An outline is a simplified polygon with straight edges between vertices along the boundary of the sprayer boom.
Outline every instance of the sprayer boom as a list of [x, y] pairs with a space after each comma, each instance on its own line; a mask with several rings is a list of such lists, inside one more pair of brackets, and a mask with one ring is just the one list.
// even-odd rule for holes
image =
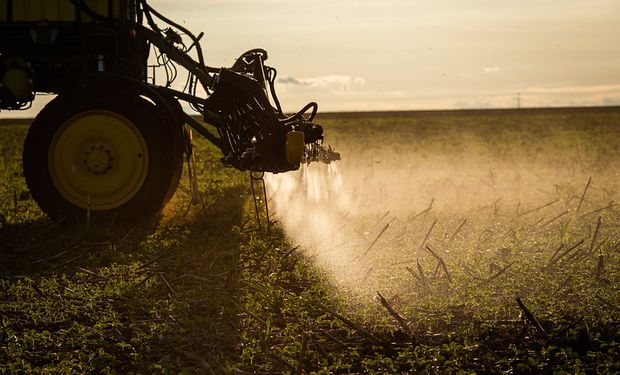
[[[240, 170], [283, 172], [297, 169], [301, 163], [319, 160], [316, 156], [318, 149], [321, 154], [326, 154], [321, 144], [323, 140], [323, 127], [312, 122], [319, 106], [315, 103], [310, 103], [297, 113], [291, 116], [284, 116], [276, 98], [276, 107], [272, 106], [267, 95], [267, 89], [263, 76], [270, 77], [267, 82], [271, 86], [272, 97], [277, 98], [273, 89], [273, 78], [275, 78], [275, 69], [262, 65], [267, 53], [255, 50], [243, 55], [240, 60], [248, 62], [243, 69], [236, 68], [220, 70], [216, 76], [212, 95], [206, 100], [203, 113], [206, 122], [214, 124], [222, 140], [223, 162]], [[331, 152], [332, 160], [337, 160]], [[320, 161], [328, 161], [327, 157]]]
[[[166, 91], [179, 99], [189, 101], [195, 109], [202, 114], [205, 122], [215, 127], [217, 138], [207, 137], [223, 151], [222, 162], [237, 169], [278, 173], [298, 169], [300, 164], [318, 161], [328, 163], [341, 158], [334, 150], [322, 148], [323, 128], [313, 122], [319, 106], [312, 101], [292, 116], [285, 116], [275, 91], [276, 69], [264, 64], [268, 57], [264, 49], [253, 49], [242, 54], [230, 68], [214, 68], [204, 65], [198, 38], [185, 29], [162, 16], [141, 0], [143, 11], [150, 27], [138, 26], [139, 33], [173, 61], [185, 67], [189, 75], [187, 92], [176, 92], [166, 87]], [[197, 60], [192, 59], [188, 53], [191, 48], [185, 48], [180, 33], [187, 35], [191, 40], [191, 46], [196, 46]], [[195, 88], [199, 82], [207, 94], [206, 100], [195, 96]], [[170, 26], [162, 31], [154, 21], [155, 16], [164, 21]], [[202, 134], [208, 132], [195, 122], [188, 123]]]

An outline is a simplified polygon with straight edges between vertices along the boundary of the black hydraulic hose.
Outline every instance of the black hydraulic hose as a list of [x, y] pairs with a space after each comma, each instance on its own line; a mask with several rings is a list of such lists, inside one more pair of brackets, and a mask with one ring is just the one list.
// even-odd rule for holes
[[288, 122], [296, 120], [302, 118], [303, 114], [304, 114], [311, 108], [312, 108], [312, 112], [307, 120], [307, 121], [312, 122], [318, 110], [318, 104], [315, 102], [310, 102], [299, 111], [295, 114], [287, 118], [280, 120], [283, 122]]
[[205, 89], [211, 86], [213, 79], [208, 73], [208, 68], [198, 63], [185, 53], [177, 49], [162, 38], [161, 34], [142, 25], [137, 25], [136, 30], [138, 34], [146, 39], [161, 51], [167, 55], [171, 60], [176, 62], [182, 66], [198, 78], [202, 85]]
[[186, 52], [190, 52], [193, 47], [195, 46], [197, 47], [197, 51], [200, 46], [199, 43], [200, 39], [204, 36], [204, 32], [200, 32], [196, 39], [192, 41], [192, 44], [188, 47]]
[[267, 75], [269, 83], [270, 89], [271, 94], [277, 109], [278, 113], [281, 114], [283, 113], [280, 103], [275, 90], [275, 80], [277, 76], [277, 71], [275, 68], [267, 67], [268, 71]]
[[[275, 90], [275, 82], [277, 75], [277, 71], [275, 68], [266, 66], [267, 72], [267, 77], [269, 84], [272, 97], [276, 106], [277, 111], [281, 114], [283, 113], [280, 103]], [[295, 114], [286, 118], [280, 120], [283, 122], [288, 122], [293, 121], [299, 119], [312, 107], [312, 112], [307, 120], [307, 121], [312, 122], [318, 110], [318, 104], [314, 102], [310, 102], [299, 111]]]
[[161, 31], [154, 21], [148, 9], [146, 9], [146, 5], [144, 1], [143, 0], [139, 2], [142, 4], [143, 9], [143, 13], [145, 16], [147, 20], [147, 22], [152, 29], [157, 32], [160, 33]]
[[201, 46], [198, 39], [192, 32], [187, 29], [164, 16], [156, 10], [147, 4], [145, 0], [141, 1], [143, 7], [146, 11], [147, 18], [149, 18], [149, 24], [153, 21], [149, 14], [151, 11], [154, 15], [170, 25], [180, 30], [190, 37], [195, 45], [200, 65], [205, 65]]
[[247, 71], [250, 63], [244, 58], [248, 57], [253, 57], [254, 55], [258, 55], [262, 56], [262, 60], [263, 62], [268, 59], [267, 51], [261, 48], [257, 48], [246, 51], [242, 54], [235, 62], [230, 69], [237, 72], [243, 72]]

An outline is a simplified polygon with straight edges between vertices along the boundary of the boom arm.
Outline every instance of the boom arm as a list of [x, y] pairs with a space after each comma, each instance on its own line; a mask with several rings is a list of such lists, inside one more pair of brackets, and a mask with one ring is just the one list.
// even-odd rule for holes
[[[185, 93], [169, 88], [171, 82], [157, 88], [178, 99], [186, 101], [203, 116], [205, 122], [213, 126], [217, 132], [217, 137], [213, 135], [197, 121], [188, 120], [188, 124], [220, 148], [224, 155], [222, 162], [241, 170], [280, 172], [298, 169], [300, 164], [315, 161], [329, 162], [340, 159], [340, 155], [322, 146], [323, 130], [321, 126], [312, 122], [317, 112], [318, 104], [311, 102], [297, 113], [288, 117], [283, 113], [275, 91], [276, 69], [263, 64], [267, 57], [266, 51], [259, 49], [250, 50], [239, 57], [231, 68], [216, 69], [205, 65], [200, 46], [199, 38], [184, 28], [164, 17], [147, 4], [145, 0], [139, 0], [140, 12], [144, 14], [149, 27], [136, 24], [136, 32], [169, 58], [187, 70], [188, 76]], [[209, 97], [203, 99], [196, 96], [196, 86], [199, 82]], [[180, 32], [192, 39], [190, 47], [185, 47]], [[160, 29], [155, 22], [156, 18], [170, 26], [164, 30]], [[197, 61], [187, 54], [192, 48], [196, 49]], [[271, 93], [275, 108], [270, 101], [267, 93]]]

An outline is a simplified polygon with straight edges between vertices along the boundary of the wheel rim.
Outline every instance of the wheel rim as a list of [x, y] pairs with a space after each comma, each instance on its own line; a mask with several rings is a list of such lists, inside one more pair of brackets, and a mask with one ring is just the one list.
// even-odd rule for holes
[[119, 207], [135, 196], [142, 186], [148, 172], [149, 156], [145, 140], [140, 132], [132, 122], [117, 113], [101, 110], [94, 110], [81, 113], [73, 117], [63, 124], [53, 138], [49, 149], [48, 164], [51, 178], [56, 188], [63, 197], [78, 207], [96, 210], [109, 210]]

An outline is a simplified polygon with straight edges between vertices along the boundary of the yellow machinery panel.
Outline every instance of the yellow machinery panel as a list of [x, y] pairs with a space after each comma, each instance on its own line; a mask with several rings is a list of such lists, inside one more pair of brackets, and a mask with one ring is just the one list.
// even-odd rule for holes
[[7, 0], [0, 0], [0, 22], [8, 20], [7, 19]]
[[[76, 21], [76, 15], [75, 8], [70, 0], [12, 0], [12, 16], [12, 20], [18, 22], [36, 22], [44, 20], [53, 22], [64, 21]], [[84, 0], [85, 4], [101, 16], [118, 18], [120, 14], [120, 0]], [[0, 21], [8, 21], [8, 3], [10, 0], [0, 0]], [[89, 21], [90, 17], [83, 13], [81, 17], [83, 21]], [[110, 9], [108, 4], [112, 1], [112, 15], [109, 14]]]

